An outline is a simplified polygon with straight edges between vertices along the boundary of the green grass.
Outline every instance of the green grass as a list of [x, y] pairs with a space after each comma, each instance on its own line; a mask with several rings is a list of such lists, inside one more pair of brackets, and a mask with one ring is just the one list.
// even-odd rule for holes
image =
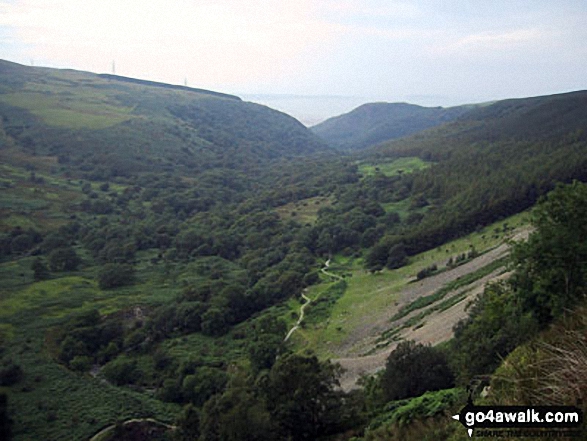
[[303, 225], [308, 224], [313, 224], [316, 222], [318, 215], [318, 211], [322, 208], [330, 206], [333, 201], [329, 198], [320, 196], [289, 203], [275, 209], [280, 218], [285, 221], [292, 220]]
[[[304, 327], [293, 334], [292, 339], [296, 349], [310, 349], [323, 358], [335, 357], [338, 349], [368, 321], [372, 319], [377, 312], [396, 308], [398, 294], [414, 280], [418, 271], [437, 262], [445, 262], [450, 258], [469, 251], [473, 247], [480, 253], [502, 244], [513, 229], [528, 225], [528, 213], [522, 213], [492, 224], [480, 231], [446, 244], [441, 247], [411, 257], [408, 266], [392, 271], [386, 270], [372, 275], [363, 268], [362, 260], [349, 258], [338, 255], [333, 258], [330, 271], [340, 274], [346, 274], [347, 289], [331, 308], [331, 313], [328, 319]], [[330, 286], [325, 283], [308, 288], [308, 297], [315, 298], [319, 296]], [[507, 223], [507, 232], [503, 231]]]
[[46, 351], [43, 328], [46, 324], [39, 318], [32, 315], [28, 317], [28, 323], [20, 323], [18, 336], [12, 343], [8, 356], [21, 366], [25, 373], [24, 380], [14, 387], [10, 388], [9, 397], [10, 408], [19, 410], [11, 415], [15, 422], [14, 441], [37, 439], [65, 440], [70, 439], [88, 439], [102, 428], [119, 420], [144, 417], [153, 417], [169, 423], [173, 422], [180, 409], [178, 405], [162, 403], [146, 395], [129, 390], [110, 386], [88, 376], [74, 373], [55, 363]]
[[405, 219], [409, 212], [410, 206], [412, 202], [412, 198], [407, 198], [400, 201], [387, 203], [382, 204], [382, 206], [387, 213], [391, 212], [395, 212], [399, 215], [401, 219]]
[[391, 424], [405, 425], [415, 420], [433, 417], [442, 414], [453, 407], [466, 401], [466, 394], [464, 389], [458, 388], [427, 392], [419, 397], [409, 399], [394, 401], [387, 404], [377, 417], [372, 420], [370, 425], [366, 430], [367, 433], [375, 430], [380, 427]]
[[98, 96], [92, 97], [76, 95], [75, 98], [62, 96], [52, 93], [23, 92], [11, 94], [0, 95], [0, 100], [12, 106], [24, 108], [40, 118], [48, 125], [74, 129], [104, 129], [123, 122], [131, 118], [132, 108], [113, 105]]
[[381, 173], [387, 176], [393, 176], [401, 174], [407, 174], [412, 172], [430, 167], [432, 163], [423, 160], [417, 157], [402, 157], [404, 158], [399, 158], [391, 162], [373, 163], [363, 163], [359, 164], [359, 173], [365, 176], [372, 176], [378, 173]]
[[305, 310], [306, 317], [305, 322], [307, 324], [315, 324], [323, 322], [329, 318], [333, 307], [346, 290], [347, 284], [345, 280], [340, 280], [333, 283], [318, 297], [308, 305]]

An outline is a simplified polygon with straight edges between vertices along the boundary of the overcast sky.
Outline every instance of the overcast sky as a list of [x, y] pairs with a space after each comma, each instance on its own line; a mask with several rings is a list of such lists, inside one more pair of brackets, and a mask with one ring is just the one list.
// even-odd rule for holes
[[115, 60], [116, 74], [166, 82], [187, 85], [238, 94], [282, 94], [312, 96], [334, 96], [367, 101], [407, 101], [427, 105], [446, 105], [555, 93], [587, 88], [587, 0], [416, 0], [412, 1], [344, 0], [0, 0], [0, 58], [26, 64], [71, 68], [96, 72], [111, 72]]

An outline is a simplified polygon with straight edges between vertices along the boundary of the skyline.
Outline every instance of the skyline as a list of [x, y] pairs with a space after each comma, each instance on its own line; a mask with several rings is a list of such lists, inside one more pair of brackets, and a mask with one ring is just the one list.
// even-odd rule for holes
[[[252, 0], [245, 3], [232, 0], [179, 0], [171, 6], [161, 0], [141, 1], [88, 0], [81, 3], [70, 0], [0, 0], [0, 58], [28, 65], [73, 69], [110, 74], [115, 62], [117, 75], [191, 86], [244, 96], [273, 96], [273, 101], [289, 96], [344, 98], [348, 103], [380, 101], [405, 101], [428, 106], [448, 106], [510, 98], [544, 95], [587, 89], [587, 47], [583, 44], [587, 39], [587, 4], [578, 0], [547, 1], [535, 0], [481, 2], [419, 0], [415, 1], [301, 0], [296, 1]], [[308, 101], [309, 111], [317, 105], [315, 101]]]

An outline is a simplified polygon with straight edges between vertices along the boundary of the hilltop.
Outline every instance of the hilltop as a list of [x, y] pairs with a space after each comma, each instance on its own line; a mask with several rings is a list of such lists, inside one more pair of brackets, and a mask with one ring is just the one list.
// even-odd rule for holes
[[404, 137], [454, 120], [468, 111], [471, 106], [465, 106], [448, 108], [436, 107], [425, 107], [404, 103], [368, 103], [360, 106], [348, 113], [327, 120], [312, 127], [311, 130], [330, 145], [341, 150], [362, 150], [382, 142]]
[[0, 112], [2, 119], [0, 140], [4, 145], [10, 139], [31, 154], [55, 157], [59, 162], [95, 178], [106, 178], [147, 171], [161, 172], [179, 169], [185, 174], [194, 174], [211, 168], [248, 169], [275, 159], [295, 157], [325, 151], [327, 146], [294, 118], [261, 105], [245, 102], [237, 97], [216, 92], [108, 75], [99, 75], [69, 70], [28, 67], [0, 60]]

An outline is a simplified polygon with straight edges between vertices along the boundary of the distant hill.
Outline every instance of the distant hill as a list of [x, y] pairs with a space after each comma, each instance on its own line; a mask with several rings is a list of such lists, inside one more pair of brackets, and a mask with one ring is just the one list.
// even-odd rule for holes
[[539, 151], [537, 143], [563, 145], [585, 140], [587, 127], [587, 90], [561, 94], [499, 101], [488, 105], [475, 107], [455, 120], [445, 125], [427, 130], [409, 137], [380, 144], [374, 151], [397, 156], [418, 156], [436, 160], [446, 158], [457, 152], [461, 155], [468, 151], [486, 150], [490, 147], [503, 153], [510, 148], [512, 143], [523, 142], [535, 142], [527, 148]]
[[294, 118], [264, 106], [243, 101], [237, 97], [216, 92], [110, 75], [98, 75], [84, 72], [24, 66], [0, 60], [0, 143], [12, 145], [33, 154], [54, 157], [91, 177], [98, 179], [127, 175], [135, 172], [183, 170], [186, 174], [214, 168], [243, 169], [259, 166], [274, 159], [295, 157], [327, 150], [326, 145]]
[[329, 119], [311, 128], [312, 131], [333, 147], [344, 150], [357, 150], [366, 148], [382, 142], [407, 136], [438, 125], [452, 121], [470, 110], [471, 106], [464, 106], [449, 108], [436, 107], [432, 108], [404, 103], [372, 103], [363, 105], [348, 113]]
[[587, 90], [572, 93], [530, 98], [505, 100], [474, 109], [452, 122], [400, 139], [381, 144], [361, 154], [362, 160], [372, 164], [386, 163], [398, 158], [419, 158], [433, 165], [403, 178], [403, 193], [411, 192], [412, 196], [428, 203], [428, 210], [417, 227], [411, 228], [402, 239], [411, 252], [429, 249], [452, 237], [531, 207], [543, 195], [554, 188], [556, 182], [587, 181]]

